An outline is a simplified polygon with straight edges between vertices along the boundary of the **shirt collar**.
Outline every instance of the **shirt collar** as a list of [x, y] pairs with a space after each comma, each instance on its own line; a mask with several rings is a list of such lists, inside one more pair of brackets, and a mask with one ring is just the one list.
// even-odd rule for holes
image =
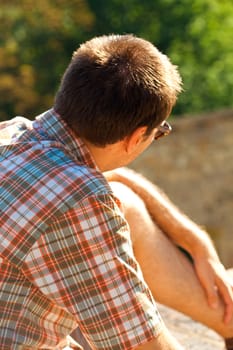
[[81, 138], [77, 137], [74, 133], [60, 116], [56, 113], [53, 108], [38, 116], [33, 124], [33, 128], [37, 129], [37, 133], [38, 131], [42, 137], [49, 136], [50, 141], [52, 139], [62, 144], [67, 150], [67, 151], [71, 152], [73, 156], [77, 161], [85, 164], [92, 168], [99, 170], [90, 152], [85, 144]]

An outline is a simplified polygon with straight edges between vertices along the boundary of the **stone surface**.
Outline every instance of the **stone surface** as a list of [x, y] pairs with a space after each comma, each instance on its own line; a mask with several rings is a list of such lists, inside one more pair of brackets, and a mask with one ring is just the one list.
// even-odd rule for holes
[[190, 318], [178, 312], [159, 304], [158, 305], [159, 311], [167, 327], [176, 339], [183, 345], [186, 350], [224, 350], [225, 348], [224, 342], [222, 338], [218, 334], [197, 322], [194, 321]]
[[171, 135], [154, 142], [146, 151], [131, 164], [132, 168], [142, 173], [162, 188], [179, 208], [196, 222], [205, 227], [215, 241], [219, 253], [223, 262], [229, 267], [233, 266], [233, 242], [232, 238], [233, 214], [233, 110], [226, 110], [202, 116], [183, 118], [177, 118], [170, 121], [173, 128]]

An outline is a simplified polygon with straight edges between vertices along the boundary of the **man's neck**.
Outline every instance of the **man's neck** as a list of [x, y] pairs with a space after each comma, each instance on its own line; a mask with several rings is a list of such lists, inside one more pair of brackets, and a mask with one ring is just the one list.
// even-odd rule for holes
[[123, 141], [119, 141], [119, 142], [101, 147], [94, 145], [91, 143], [85, 140], [83, 140], [89, 151], [94, 159], [94, 160], [101, 172], [109, 171], [122, 166], [125, 165], [123, 160], [124, 156], [124, 152]]

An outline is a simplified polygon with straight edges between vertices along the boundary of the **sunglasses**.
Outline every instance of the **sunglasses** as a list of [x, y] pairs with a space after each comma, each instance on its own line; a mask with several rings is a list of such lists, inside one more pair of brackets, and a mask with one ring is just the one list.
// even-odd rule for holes
[[165, 136], [169, 135], [172, 130], [172, 128], [168, 122], [164, 121], [157, 129], [157, 130], [154, 136], [154, 140], [157, 140], [162, 137]]

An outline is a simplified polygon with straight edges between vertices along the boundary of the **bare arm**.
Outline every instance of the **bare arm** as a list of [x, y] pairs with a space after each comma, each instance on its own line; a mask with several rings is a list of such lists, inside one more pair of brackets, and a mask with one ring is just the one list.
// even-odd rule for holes
[[213, 250], [213, 254], [216, 254], [211, 241], [203, 229], [202, 229], [181, 212], [157, 186], [153, 184], [141, 175], [127, 168], [121, 168], [111, 172], [106, 173], [106, 176], [109, 181], [118, 181], [128, 186], [143, 199], [151, 215], [161, 229], [178, 245], [182, 247], [189, 252], [192, 256], [200, 253], [200, 241], [203, 245], [203, 249], [207, 243]]
[[206, 232], [187, 217], [172, 203], [162, 191], [144, 177], [126, 168], [121, 168], [105, 174], [109, 181], [119, 181], [131, 188], [135, 192], [143, 199], [152, 217], [157, 224], [167, 236], [177, 244], [189, 252], [193, 259], [196, 272], [200, 282], [204, 289], [210, 306], [214, 308], [218, 307], [219, 295], [225, 303], [225, 313], [224, 320], [227, 324], [231, 320], [233, 313], [233, 299], [232, 282], [224, 267], [221, 263], [219, 259], [213, 244]]

